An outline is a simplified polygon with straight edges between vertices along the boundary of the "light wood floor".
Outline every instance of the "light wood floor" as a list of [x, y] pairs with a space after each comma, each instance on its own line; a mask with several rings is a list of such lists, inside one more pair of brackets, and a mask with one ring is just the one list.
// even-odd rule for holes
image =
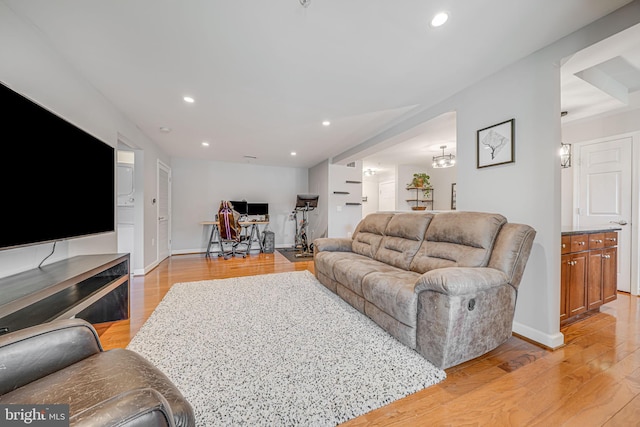
[[[447, 370], [447, 377], [445, 381], [348, 422], [345, 426], [461, 426], [561, 426], [640, 426], [640, 298], [621, 293], [617, 300], [603, 307], [600, 313], [563, 329], [566, 345], [559, 350], [549, 351], [515, 337], [487, 355]], [[155, 269], [143, 277], [136, 276], [131, 282], [131, 315], [130, 320], [96, 325], [105, 349], [126, 346], [169, 289], [173, 283], [309, 269], [313, 272], [313, 261], [292, 263], [277, 252], [273, 254], [254, 254], [246, 259], [238, 258], [227, 260], [217, 258], [207, 259], [201, 254], [174, 256], [164, 261]], [[520, 299], [517, 304], [527, 304]]]

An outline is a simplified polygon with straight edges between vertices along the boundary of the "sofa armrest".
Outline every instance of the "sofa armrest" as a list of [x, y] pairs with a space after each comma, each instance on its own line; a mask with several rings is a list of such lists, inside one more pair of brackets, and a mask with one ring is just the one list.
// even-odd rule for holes
[[314, 240], [314, 248], [315, 252], [327, 251], [334, 252], [352, 252], [352, 239], [348, 238], [318, 238]]
[[0, 396], [64, 368], [103, 350], [98, 337], [94, 328], [86, 321], [79, 319], [65, 319], [30, 327], [0, 336]]
[[175, 421], [170, 406], [164, 397], [158, 391], [148, 388], [128, 391], [101, 402], [78, 413], [73, 415], [70, 419], [71, 424], [77, 427], [111, 426], [126, 427], [175, 427]]
[[428, 290], [448, 295], [463, 295], [508, 284], [508, 278], [505, 273], [497, 269], [482, 267], [449, 267], [431, 270], [423, 274], [416, 283], [414, 290], [417, 293]]

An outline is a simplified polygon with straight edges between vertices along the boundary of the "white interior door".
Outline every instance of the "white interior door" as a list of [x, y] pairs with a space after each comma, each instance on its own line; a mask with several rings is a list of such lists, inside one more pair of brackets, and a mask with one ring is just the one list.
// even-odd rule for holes
[[577, 152], [578, 198], [577, 223], [580, 227], [619, 226], [618, 253], [618, 290], [630, 292], [631, 276], [630, 260], [631, 256], [632, 156], [632, 137], [625, 137], [601, 142], [582, 144], [577, 147]]
[[158, 198], [157, 202], [158, 220], [158, 258], [158, 262], [162, 261], [170, 255], [170, 173], [170, 169], [162, 163], [158, 163]]
[[392, 211], [396, 210], [396, 202], [395, 181], [388, 181], [379, 183], [379, 194], [378, 211]]

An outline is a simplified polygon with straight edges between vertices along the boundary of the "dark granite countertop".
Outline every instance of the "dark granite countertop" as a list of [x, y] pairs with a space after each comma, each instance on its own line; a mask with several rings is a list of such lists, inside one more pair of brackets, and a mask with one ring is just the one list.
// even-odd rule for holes
[[612, 225], [610, 226], [604, 225], [602, 226], [576, 227], [574, 226], [563, 226], [561, 230], [563, 236], [569, 235], [584, 234], [590, 234], [617, 231], [621, 230], [621, 227], [617, 225]]

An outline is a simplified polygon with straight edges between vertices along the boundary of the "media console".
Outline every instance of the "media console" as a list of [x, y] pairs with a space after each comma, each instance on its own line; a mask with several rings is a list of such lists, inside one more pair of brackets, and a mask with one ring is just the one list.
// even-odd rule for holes
[[125, 319], [129, 318], [129, 309], [130, 263], [129, 254], [100, 254], [77, 256], [0, 279], [0, 334], [6, 333], [57, 319], [77, 317], [92, 323], [98, 323]]

